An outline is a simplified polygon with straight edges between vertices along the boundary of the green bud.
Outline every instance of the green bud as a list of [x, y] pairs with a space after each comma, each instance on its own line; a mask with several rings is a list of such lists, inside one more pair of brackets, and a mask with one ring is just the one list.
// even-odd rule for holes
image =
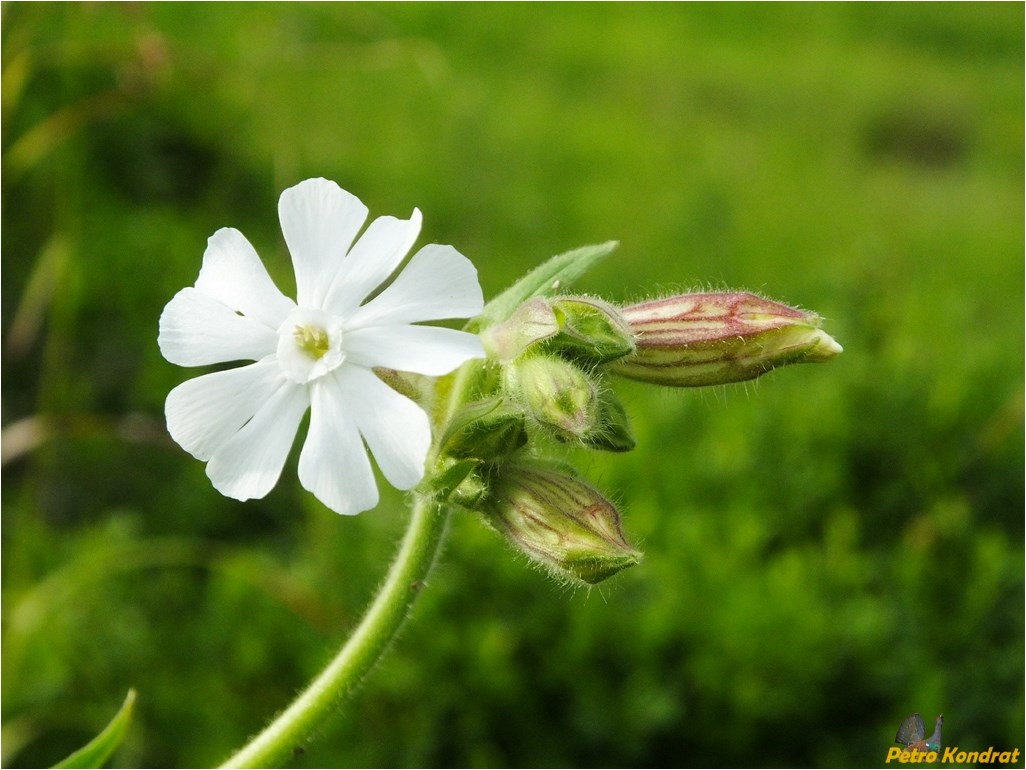
[[451, 427], [442, 442], [443, 452], [453, 457], [474, 458], [489, 460], [508, 455], [524, 446], [527, 441], [525, 419], [522, 413], [510, 409], [501, 397], [493, 397], [468, 404], [454, 418]]
[[613, 363], [609, 369], [616, 374], [646, 382], [682, 387], [722, 384], [753, 379], [778, 366], [796, 363], [825, 362], [842, 352], [841, 346], [820, 328], [822, 319], [816, 314], [799, 310], [749, 293], [728, 292], [686, 294], [625, 307], [621, 311], [636, 336], [636, 352], [631, 356]]
[[553, 310], [543, 298], [534, 298], [519, 306], [507, 320], [488, 328], [481, 333], [482, 342], [489, 356], [503, 362], [513, 361], [531, 346], [555, 336], [559, 331], [559, 324]]
[[479, 510], [489, 493], [488, 485], [477, 470], [466, 476], [462, 482], [456, 487], [448, 498], [449, 502], [470, 510]]
[[439, 463], [429, 480], [421, 484], [420, 491], [437, 501], [449, 503], [477, 511], [488, 494], [488, 486], [481, 474], [482, 463], [474, 459], [462, 459], [444, 458]]
[[603, 363], [627, 356], [634, 351], [634, 334], [617, 309], [604, 301], [592, 298], [574, 296], [551, 299], [551, 306], [559, 325], [559, 334], [553, 339], [553, 345], [562, 352], [593, 363]]
[[640, 561], [641, 554], [628, 543], [622, 530], [620, 515], [615, 506], [589, 485], [568, 475], [548, 468], [519, 466], [506, 466], [495, 483], [492, 496], [484, 505], [486, 519], [516, 547], [534, 561], [558, 575], [595, 584]]
[[586, 374], [573, 364], [555, 356], [537, 355], [521, 359], [509, 368], [508, 389], [510, 393], [515, 394], [531, 416], [560, 439], [566, 441], [579, 441], [596, 427], [598, 414], [598, 399], [596, 389]]
[[474, 475], [480, 464], [478, 460], [443, 458], [430, 476], [430, 481], [425, 480], [421, 486], [421, 491], [435, 499], [441, 501], [449, 500], [463, 483]]
[[584, 443], [591, 448], [607, 451], [618, 452], [625, 452], [633, 450], [637, 445], [631, 429], [626, 411], [618, 399], [611, 393], [601, 393], [599, 397], [598, 410], [598, 416], [595, 427], [583, 439]]

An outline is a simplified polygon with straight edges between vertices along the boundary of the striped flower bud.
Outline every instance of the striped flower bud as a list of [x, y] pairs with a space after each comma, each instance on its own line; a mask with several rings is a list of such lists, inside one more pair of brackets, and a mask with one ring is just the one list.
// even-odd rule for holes
[[553, 469], [535, 466], [506, 466], [494, 484], [493, 493], [485, 505], [485, 518], [519, 550], [557, 575], [595, 584], [640, 561], [641, 554], [628, 543], [622, 530], [620, 515], [615, 506], [588, 484]]
[[795, 363], [825, 362], [839, 354], [843, 348], [820, 328], [821, 318], [816, 314], [796, 309], [749, 293], [723, 292], [685, 294], [624, 307], [621, 312], [635, 334], [636, 353], [610, 365], [610, 370], [619, 375], [646, 382], [679, 387], [714, 385], [753, 379], [775, 367]]

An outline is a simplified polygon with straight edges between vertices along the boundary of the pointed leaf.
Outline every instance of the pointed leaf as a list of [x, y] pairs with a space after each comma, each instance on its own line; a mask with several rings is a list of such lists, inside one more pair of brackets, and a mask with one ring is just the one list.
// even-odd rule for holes
[[130, 689], [119, 711], [102, 731], [88, 743], [80, 749], [74, 752], [61, 762], [53, 767], [59, 768], [101, 768], [121, 743], [126, 733], [131, 718], [136, 697], [135, 689]]

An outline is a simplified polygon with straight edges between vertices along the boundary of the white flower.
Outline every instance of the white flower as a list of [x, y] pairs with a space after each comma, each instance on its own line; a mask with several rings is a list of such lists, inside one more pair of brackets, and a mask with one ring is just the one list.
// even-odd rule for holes
[[417, 252], [398, 276], [373, 299], [361, 305], [395, 270], [419, 235], [422, 214], [415, 208], [409, 221], [384, 216], [373, 221], [353, 245], [369, 211], [356, 197], [325, 179], [310, 179], [282, 192], [278, 214], [296, 273], [296, 303], [277, 290], [252, 246], [237, 229], [221, 228], [209, 240], [196, 284], [177, 293], [161, 314], [158, 344], [167, 361], [188, 367], [251, 359], [254, 363], [197, 377], [174, 388], [165, 402], [168, 432], [184, 449], [207, 464], [207, 474], [221, 494], [240, 500], [264, 497], [277, 482], [303, 415], [311, 408], [309, 430], [299, 457], [300, 483], [332, 510], [351, 515], [376, 506], [378, 493], [364, 440], [386, 479], [399, 489], [410, 489], [422, 478], [432, 435], [428, 416], [416, 403], [392, 389], [372, 372], [374, 366], [435, 376], [446, 374], [470, 359], [485, 356], [477, 335], [412, 323], [477, 315], [484, 303], [474, 266], [451, 246], [429, 245]]

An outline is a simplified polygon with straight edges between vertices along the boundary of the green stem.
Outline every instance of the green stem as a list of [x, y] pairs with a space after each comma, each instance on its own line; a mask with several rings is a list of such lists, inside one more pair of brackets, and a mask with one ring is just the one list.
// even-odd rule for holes
[[292, 704], [257, 736], [224, 763], [221, 767], [278, 767], [293, 754], [335, 709], [338, 703], [354, 689], [382, 655], [403, 624], [439, 552], [450, 514], [450, 508], [417, 495], [414, 502], [409, 526], [394, 561], [378, 594], [350, 638], [324, 670]]

